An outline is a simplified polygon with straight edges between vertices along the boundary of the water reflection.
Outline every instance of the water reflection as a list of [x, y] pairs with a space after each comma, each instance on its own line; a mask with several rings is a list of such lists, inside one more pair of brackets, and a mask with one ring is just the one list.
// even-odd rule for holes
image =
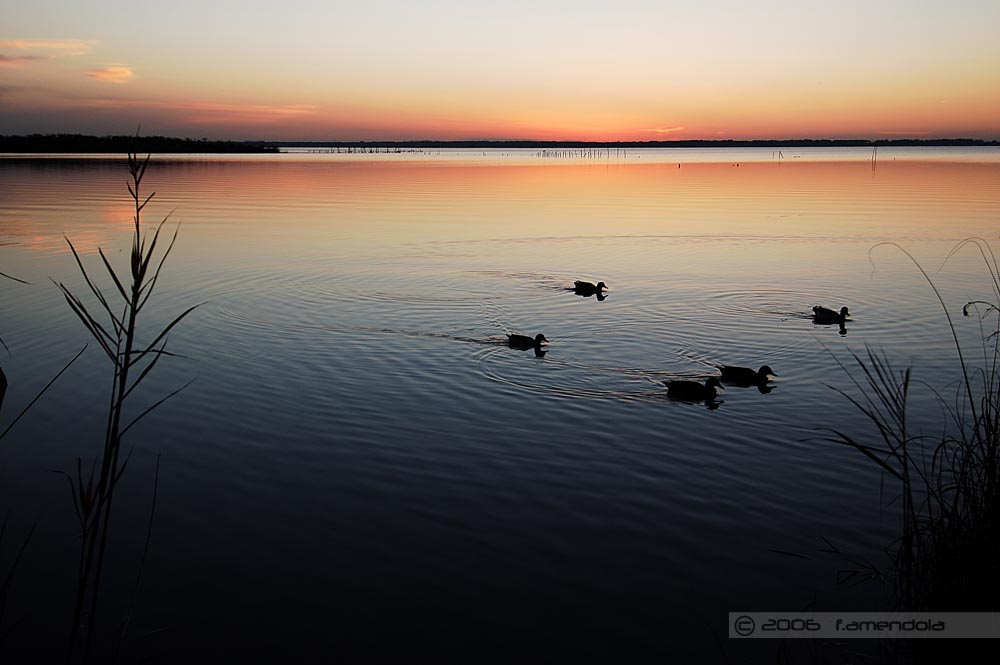
[[[158, 570], [148, 604], [155, 623], [185, 612], [198, 624], [226, 617], [238, 637], [256, 617], [267, 616], [274, 639], [295, 635], [302, 623], [267, 613], [293, 597], [313, 623], [382, 627], [401, 634], [414, 628], [413, 613], [466, 635], [507, 620], [512, 635], [550, 626], [517, 614], [526, 606], [559, 618], [553, 630], [567, 636], [602, 635], [609, 644], [664, 644], [694, 653], [711, 639], [703, 625], [671, 634], [663, 625], [691, 615], [690, 607], [663, 607], [661, 599], [684, 597], [710, 617], [769, 595], [779, 605], [794, 606], [804, 588], [827, 588], [823, 575], [788, 569], [755, 554], [821, 526], [882, 547], [884, 524], [872, 507], [867, 463], [803, 438], [802, 426], [821, 404], [831, 419], [856, 425], [851, 407], [831, 399], [826, 383], [851, 388], [823, 344], [842, 354], [850, 349], [807, 323], [809, 302], [849, 302], [867, 312], [894, 312], [852, 328], [852, 344], [877, 343], [948, 377], [947, 338], [919, 274], [891, 262], [872, 278], [866, 251], [885, 237], [910, 242], [925, 256], [942, 258], [956, 236], [996, 234], [999, 164], [881, 162], [875, 175], [865, 163], [735, 163], [636, 164], [438, 163], [218, 158], [213, 160], [152, 162], [153, 215], [175, 208], [184, 226], [161, 285], [167, 302], [208, 301], [176, 341], [204, 367], [203, 378], [143, 433], [143, 451], [164, 451], [180, 492], [158, 512], [156, 529], [181, 548]], [[73, 268], [62, 234], [92, 246], [121, 247], [120, 172], [94, 164], [41, 167], [0, 163], [0, 241], [4, 268], [40, 284]], [[18, 351], [8, 362], [10, 403], [28, 402], [31, 378], [48, 375], [43, 361], [76, 341], [79, 326], [55, 292], [41, 288], [2, 290], [5, 339]], [[19, 463], [30, 469], [58, 468], [80, 455], [78, 441], [101, 434], [102, 423], [82, 420], [80, 403], [93, 399], [93, 370], [82, 365], [17, 430]], [[670, 380], [694, 379], [703, 388], [719, 357], [782, 369], [784, 390], [750, 383], [769, 396], [765, 409], [749, 389], [702, 397], [665, 409]], [[0, 505], [43, 505], [52, 500], [37, 474], [14, 473], [0, 482]], [[616, 287], [600, 307], [584, 306], [566, 290], [581, 274], [600, 275]], [[543, 343], [512, 344], [502, 333], [520, 329], [552, 333], [559, 350], [543, 362], [529, 362], [511, 347], [546, 357]], [[965, 266], [955, 262], [940, 288], [964, 302], [977, 292]], [[40, 576], [37, 612], [53, 589]], [[245, 589], [257, 584], [256, 606], [241, 605]], [[263, 579], [253, 572], [273, 567], [291, 574]], [[212, 583], [177, 586], [170, 581], [188, 577]], [[656, 599], [656, 612], [635, 603], [638, 597]], [[148, 514], [140, 501], [132, 509], [140, 523]], [[936, 412], [917, 403], [914, 418]]]
[[602, 302], [607, 299], [607, 295], [602, 292], [598, 291], [588, 292], [581, 292], [580, 290], [572, 288], [566, 289], [575, 293], [575, 295], [583, 297], [595, 297], [597, 301]]
[[846, 322], [842, 321], [819, 321], [814, 319], [812, 324], [819, 326], [838, 326], [838, 333], [842, 336], [847, 336], [847, 331]]

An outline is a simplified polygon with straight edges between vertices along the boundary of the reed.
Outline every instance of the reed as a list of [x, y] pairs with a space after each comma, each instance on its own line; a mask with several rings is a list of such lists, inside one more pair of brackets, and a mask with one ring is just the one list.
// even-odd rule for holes
[[[0, 367], [0, 409], [2, 409], [4, 399], [8, 383], [6, 376], [3, 371], [2, 367]], [[2, 272], [0, 272], [0, 277], [27, 285], [27, 282]], [[9, 354], [10, 350], [1, 336], [0, 339], [0, 346]]]
[[[0, 431], [0, 441], [4, 438], [21, 418], [26, 414], [62, 375], [82, 354], [86, 347], [84, 346], [35, 396], [27, 405], [22, 408], [6, 427]], [[0, 413], [2, 411], [8, 385], [8, 378], [0, 366]], [[1, 277], [26, 285], [30, 283], [23, 280], [4, 273], [0, 272]], [[10, 349], [1, 337], [0, 345], [9, 356]]]
[[112, 286], [106, 293], [91, 276], [71, 240], [66, 240], [93, 300], [88, 305], [63, 283], [56, 283], [67, 303], [107, 357], [112, 369], [104, 444], [86, 472], [82, 458], [78, 458], [75, 475], [66, 473], [81, 534], [76, 597], [66, 661], [85, 663], [89, 660], [97, 620], [98, 602], [115, 492], [126, 466], [128, 455], [122, 456], [122, 439], [146, 416], [186, 387], [190, 382], [166, 395], [136, 415], [128, 413], [129, 399], [164, 357], [175, 355], [166, 350], [168, 333], [198, 306], [191, 306], [152, 334], [140, 335], [140, 318], [155, 290], [164, 264], [177, 239], [177, 228], [160, 257], [155, 259], [163, 228], [171, 215], [164, 217], [150, 235], [143, 230], [141, 220], [143, 210], [156, 193], [143, 196], [141, 188], [149, 160], [128, 153], [128, 190], [134, 204], [132, 240], [128, 273], [116, 271], [101, 248], [98, 253]]
[[933, 290], [948, 322], [961, 378], [954, 395], [946, 396], [935, 391], [943, 413], [940, 433], [932, 436], [913, 431], [909, 423], [909, 395], [914, 382], [912, 369], [896, 369], [885, 355], [868, 349], [863, 356], [854, 355], [854, 371], [844, 365], [856, 389], [851, 393], [840, 391], [874, 427], [875, 434], [860, 438], [838, 430], [830, 430], [832, 440], [850, 447], [870, 458], [894, 482], [901, 509], [899, 537], [888, 548], [897, 609], [912, 611], [955, 611], [996, 610], [1000, 597], [1000, 563], [1000, 468], [997, 457], [1000, 437], [1000, 267], [987, 241], [975, 237], [958, 244], [945, 260], [969, 245], [978, 249], [989, 275], [995, 302], [977, 301], [966, 303], [962, 311], [966, 317], [978, 317], [982, 342], [975, 350], [966, 348], [959, 339], [957, 324], [929, 274], [907, 251], [895, 246], [911, 260]]

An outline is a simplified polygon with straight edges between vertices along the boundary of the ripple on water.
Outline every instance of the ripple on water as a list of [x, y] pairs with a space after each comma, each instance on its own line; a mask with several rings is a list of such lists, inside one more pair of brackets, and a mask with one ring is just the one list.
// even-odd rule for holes
[[[785, 580], [779, 604], [802, 604], [801, 589], [830, 589], [817, 571], [794, 578], [766, 549], [790, 549], [817, 531], [847, 534], [878, 549], [890, 519], [879, 525], [879, 470], [862, 456], [818, 439], [817, 427], [845, 425], [865, 434], [863, 419], [825, 385], [852, 388], [833, 356], [872, 344], [926, 367], [950, 349], [937, 305], [914, 270], [898, 271], [881, 259], [874, 275], [866, 251], [881, 238], [950, 237], [996, 226], [996, 171], [936, 169], [932, 178], [857, 165], [742, 169], [429, 169], [305, 163], [184, 167], [180, 162], [149, 175], [191, 221], [169, 262], [157, 304], [209, 302], [171, 333], [171, 348], [197, 358], [198, 369], [178, 363], [157, 367], [153, 395], [164, 394], [199, 372], [199, 381], [148, 422], [142, 449], [167, 452], [170, 501], [163, 502], [164, 541], [185, 545], [168, 563], [173, 580], [193, 571], [211, 584], [169, 585], [155, 598], [173, 609], [149, 619], [158, 624], [187, 611], [199, 622], [229, 616], [237, 636], [261, 611], [205, 601], [203, 589], [218, 585], [219, 598], [244, 599], [249, 574], [276, 563], [302, 577], [275, 576], [256, 595], [265, 609], [295, 596], [306, 609], [337, 604], [369, 626], [412, 627], [413, 613], [385, 615], [384, 590], [411, 590], [416, 612], [433, 596], [464, 614], [442, 622], [470, 636], [533, 605], [542, 612], [590, 598], [595, 631], [617, 647], [637, 633], [668, 642], [658, 615], [631, 616], [618, 610], [631, 598], [701, 598], [706, 615], [775, 592], [774, 578]], [[91, 246], [119, 236], [129, 211], [101, 207], [122, 194], [120, 165], [78, 169], [8, 167], [0, 181], [0, 239], [16, 273], [44, 283], [50, 249], [29, 245], [29, 239], [88, 236]], [[104, 376], [101, 358], [88, 354], [13, 432], [29, 473], [10, 473], [0, 485], [21, 506], [43, 505], [49, 486], [36, 475], [80, 456], [79, 418], [53, 416], [81, 408], [73, 387]], [[54, 292], [37, 303], [30, 288], [3, 289], [10, 404], [24, 403], [38, 391], [22, 381], [29, 357], [67, 358], [84, 332]], [[728, 387], [717, 410], [667, 399], [663, 381], [714, 375], [718, 364], [766, 365], [780, 373], [772, 393]], [[852, 310], [847, 336], [808, 319], [816, 304]], [[544, 357], [507, 347], [504, 332], [543, 333], [551, 340]], [[605, 280], [612, 287], [603, 303], [566, 292], [574, 279]], [[959, 306], [977, 292], [960, 283], [944, 295]], [[279, 637], [297, 634], [302, 621], [276, 621]], [[504, 593], [519, 596], [508, 614], [493, 604]], [[45, 617], [45, 570], [33, 615]], [[149, 507], [142, 501], [121, 508], [144, 521]], [[548, 624], [545, 619], [512, 624], [512, 632]], [[33, 374], [43, 381], [54, 369], [40, 363]], [[58, 278], [68, 256], [49, 262]], [[484, 583], [501, 590], [474, 599]], [[941, 360], [942, 382], [954, 378]], [[206, 551], [219, 567], [206, 570]]]
[[[418, 281], [407, 272], [327, 272], [323, 266], [303, 265], [300, 270], [270, 270], [214, 282], [213, 306], [223, 320], [260, 338], [284, 344], [293, 339], [342, 343], [343, 337], [373, 340], [376, 335], [468, 345], [457, 357], [469, 359], [466, 370], [510, 390], [557, 398], [623, 402], [656, 401], [665, 399], [664, 382], [676, 379], [702, 379], [717, 374], [719, 365], [771, 366], [781, 375], [774, 387], [796, 390], [796, 368], [817, 364], [816, 355], [836, 328], [812, 324], [810, 304], [834, 306], [848, 301], [854, 318], [847, 326], [853, 340], [859, 335], [914, 341], [927, 333], [921, 320], [871, 315], [891, 310], [896, 294], [890, 289], [870, 289], [852, 300], [834, 288], [791, 289], [780, 287], [733, 290], [730, 284], [672, 284], [667, 294], [646, 285], [623, 283], [603, 303], [573, 295], [566, 275], [526, 271], [444, 271], [422, 275]], [[551, 341], [542, 357], [506, 347], [504, 331], [532, 335], [541, 330]], [[730, 408], [750, 395], [737, 389], [726, 392], [720, 402]], [[936, 322], [932, 312], [924, 317], [928, 326]], [[755, 413], [748, 418], [764, 420]]]

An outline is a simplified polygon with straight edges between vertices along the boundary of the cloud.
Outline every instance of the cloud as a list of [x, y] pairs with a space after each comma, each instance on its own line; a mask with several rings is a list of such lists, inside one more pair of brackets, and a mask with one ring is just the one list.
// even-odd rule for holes
[[66, 39], [15, 39], [13, 40], [0, 40], [0, 49], [43, 52], [47, 53], [50, 57], [86, 55], [91, 52], [94, 42], [90, 40]]
[[244, 125], [275, 124], [312, 116], [317, 110], [316, 106], [307, 104], [293, 105], [245, 105], [192, 103], [178, 106], [176, 111], [189, 122], [196, 125], [210, 125], [223, 124]]
[[130, 67], [122, 65], [114, 65], [99, 69], [87, 71], [87, 76], [106, 82], [117, 84], [122, 84], [128, 82], [135, 75]]
[[45, 60], [49, 59], [50, 56], [27, 55], [17, 55], [15, 56], [0, 54], [0, 67], [7, 66], [9, 67], [22, 65], [32, 61]]
[[931, 133], [928, 131], [880, 131], [879, 134], [882, 135], [888, 135], [911, 136], [925, 136]]
[[320, 108], [310, 104], [268, 105], [189, 102], [91, 97], [73, 100], [79, 106], [101, 111], [113, 110], [117, 112], [125, 110], [133, 110], [158, 114], [164, 113], [176, 120], [193, 125], [235, 125], [274, 124], [314, 116]]
[[675, 127], [663, 127], [646, 130], [652, 132], [659, 134], [666, 134], [683, 131], [686, 128], [683, 126], [677, 126]]

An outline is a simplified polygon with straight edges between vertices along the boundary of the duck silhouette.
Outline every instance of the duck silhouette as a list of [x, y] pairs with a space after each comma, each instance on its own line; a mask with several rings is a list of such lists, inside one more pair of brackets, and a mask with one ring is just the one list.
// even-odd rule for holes
[[823, 325], [836, 324], [843, 325], [850, 314], [846, 306], [841, 308], [839, 313], [833, 310], [820, 306], [812, 307], [814, 323]]
[[587, 296], [594, 295], [602, 296], [602, 291], [607, 289], [606, 284], [602, 281], [597, 283], [596, 285], [590, 282], [582, 281], [575, 281], [573, 290], [579, 295]]
[[721, 376], [722, 381], [736, 385], [745, 385], [745, 386], [766, 384], [769, 380], [769, 376], [778, 376], [769, 366], [765, 365], [758, 370], [754, 370], [750, 368], [733, 366], [720, 366]]
[[539, 333], [533, 338], [525, 335], [515, 334], [507, 334], [508, 341], [508, 345], [512, 348], [523, 350], [532, 349], [539, 351], [542, 343], [549, 343], [543, 334]]
[[717, 389], [721, 389], [722, 385], [717, 377], [711, 377], [703, 384], [695, 381], [681, 380], [677, 380], [664, 382], [667, 388], [668, 396], [677, 399], [691, 401], [709, 401], [714, 400], [717, 395]]

